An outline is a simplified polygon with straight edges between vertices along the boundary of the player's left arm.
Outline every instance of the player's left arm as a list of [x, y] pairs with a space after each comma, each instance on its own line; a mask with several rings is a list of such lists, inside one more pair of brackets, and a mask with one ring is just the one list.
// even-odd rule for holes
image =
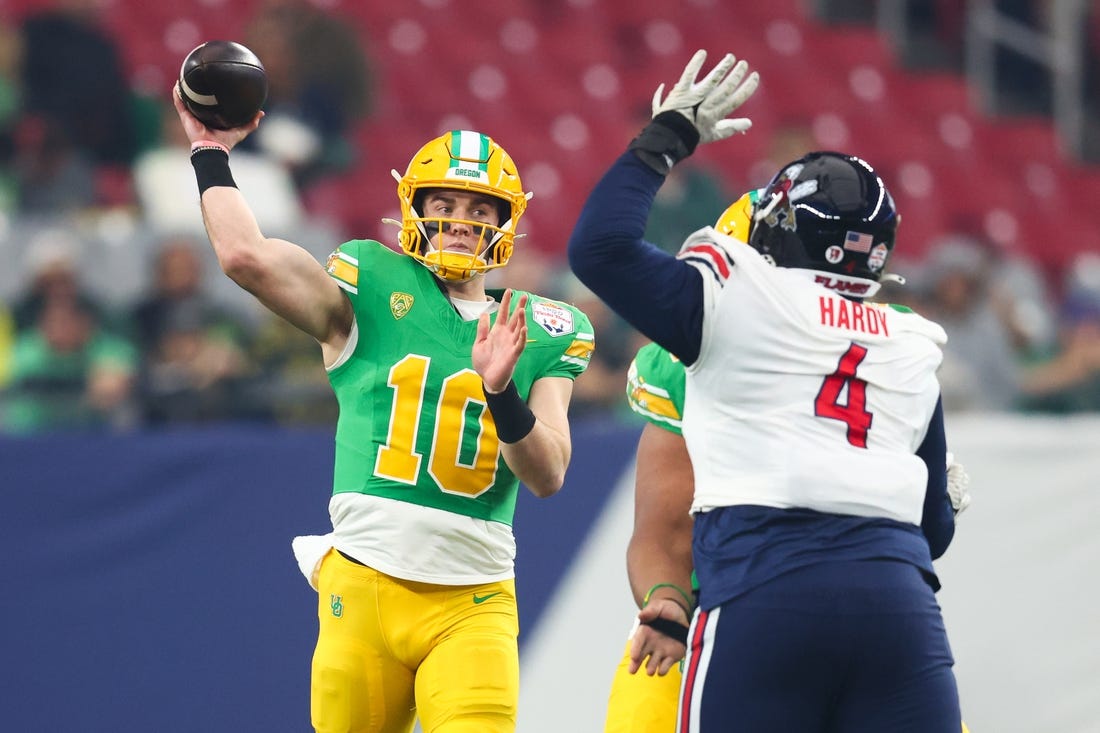
[[640, 610], [638, 617], [639, 624], [632, 637], [630, 672], [635, 674], [644, 664], [647, 674], [664, 674], [685, 655], [686, 644], [669, 631], [680, 626], [685, 637], [694, 611], [694, 598], [691, 591], [692, 555], [692, 521], [690, 513], [694, 483], [692, 466], [683, 436], [652, 423], [646, 424], [639, 439], [636, 462], [634, 526], [627, 552], [628, 575], [632, 591]]
[[916, 454], [926, 463], [928, 476], [921, 526], [922, 531], [928, 541], [933, 560], [944, 554], [953, 538], [955, 527], [954, 517], [956, 513], [948, 492], [947, 457], [943, 407], [941, 398], [937, 404], [924, 439]]
[[[627, 570], [632, 591], [639, 608], [645, 605], [647, 592], [659, 583], [671, 583], [681, 589], [690, 589], [692, 568], [692, 518], [690, 513], [694, 486], [692, 466], [684, 438], [649, 421], [644, 427], [637, 447], [633, 532], [627, 548]], [[670, 591], [658, 591], [653, 597], [669, 597], [681, 602], [680, 594]]]
[[580, 280], [637, 330], [689, 364], [694, 362], [700, 350], [704, 304], [703, 280], [696, 268], [643, 238], [652, 202], [664, 178], [640, 161], [631, 150], [621, 156], [598, 183], [586, 201], [570, 238], [568, 253], [571, 268]]
[[652, 102], [652, 119], [600, 180], [587, 199], [568, 242], [567, 253], [574, 274], [616, 312], [639, 331], [690, 365], [698, 358], [702, 339], [703, 281], [694, 266], [676, 258], [643, 239], [654, 197], [674, 164], [692, 154], [698, 144], [717, 141], [748, 130], [752, 122], [746, 118], [727, 119], [728, 115], [745, 103], [754, 93], [760, 80], [756, 72], [748, 73], [748, 64], [727, 53], [702, 79], [697, 79], [707, 55], [703, 49], [696, 52], [666, 97], [664, 84], [659, 86]]
[[567, 413], [573, 385], [570, 379], [563, 377], [543, 377], [533, 382], [526, 403], [520, 396], [512, 379], [516, 365], [527, 343], [527, 294], [521, 295], [515, 309], [511, 309], [513, 290], [504, 292], [496, 321], [490, 326], [488, 313], [481, 316], [471, 355], [474, 369], [482, 378], [486, 401], [495, 422], [504, 460], [518, 479], [540, 498], [552, 495], [561, 488], [571, 455], [571, 446]]
[[568, 410], [573, 388], [573, 380], [565, 377], [543, 377], [533, 382], [528, 399], [528, 406], [536, 419], [534, 426], [530, 433], [517, 443], [501, 443], [502, 454], [510, 469], [537, 497], [544, 498], [553, 495], [562, 487], [571, 456], [571, 439], [568, 418]]

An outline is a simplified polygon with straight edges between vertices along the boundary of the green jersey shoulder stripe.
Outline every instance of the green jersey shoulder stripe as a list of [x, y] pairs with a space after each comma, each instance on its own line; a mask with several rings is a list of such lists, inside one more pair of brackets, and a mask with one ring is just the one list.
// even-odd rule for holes
[[648, 344], [639, 350], [629, 368], [626, 392], [629, 405], [634, 411], [655, 424], [681, 435], [685, 387], [685, 372], [683, 364], [666, 350], [655, 344]]

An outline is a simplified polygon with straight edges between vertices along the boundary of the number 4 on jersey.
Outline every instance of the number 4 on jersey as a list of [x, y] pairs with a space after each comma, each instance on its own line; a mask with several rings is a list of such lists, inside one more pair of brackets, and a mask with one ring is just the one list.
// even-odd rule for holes
[[[815, 401], [815, 412], [817, 416], [841, 421], [847, 425], [847, 441], [856, 447], [867, 448], [868, 431], [872, 423], [873, 415], [866, 410], [866, 382], [856, 376], [856, 370], [867, 355], [867, 349], [853, 342], [840, 360], [836, 371], [825, 378]], [[847, 385], [847, 400], [844, 404], [839, 401]]]

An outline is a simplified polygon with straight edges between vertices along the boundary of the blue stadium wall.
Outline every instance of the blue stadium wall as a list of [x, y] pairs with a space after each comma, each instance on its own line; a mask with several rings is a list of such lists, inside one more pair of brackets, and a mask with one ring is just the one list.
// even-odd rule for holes
[[[122, 435], [0, 439], [0, 561], [4, 568], [0, 607], [0, 729], [25, 732], [146, 731], [189, 733], [196, 731], [309, 731], [308, 670], [316, 628], [316, 596], [299, 572], [289, 547], [292, 536], [327, 532], [333, 443], [330, 431], [229, 427]], [[517, 566], [522, 636], [525, 643], [597, 515], [632, 458], [638, 431], [609, 423], [589, 422], [574, 427], [575, 451], [566, 489], [549, 500], [537, 500], [525, 491], [518, 505], [515, 525], [520, 547]]]
[[[289, 547], [294, 534], [325, 532], [333, 437], [329, 432], [238, 427], [99, 437], [0, 438], [0, 731], [27, 733], [278, 733], [308, 732], [308, 674], [316, 626], [315, 595], [300, 575]], [[973, 733], [1094, 733], [1100, 729], [1100, 583], [1095, 582], [1100, 556], [1100, 416], [1058, 417], [988, 415], [950, 417], [948, 443], [971, 472], [974, 503], [960, 519], [954, 544], [936, 566], [944, 586], [939, 595], [955, 657], [964, 715]], [[519, 733], [586, 733], [601, 730], [608, 687], [634, 612], [625, 577], [624, 551], [630, 531], [633, 452], [637, 430], [592, 421], [574, 425], [574, 456], [564, 491], [545, 501], [521, 493], [516, 519], [522, 658]]]

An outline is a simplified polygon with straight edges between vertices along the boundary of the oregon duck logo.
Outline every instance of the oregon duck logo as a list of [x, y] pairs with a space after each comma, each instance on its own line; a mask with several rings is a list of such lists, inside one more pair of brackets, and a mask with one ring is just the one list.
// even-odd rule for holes
[[342, 616], [343, 610], [342, 597], [334, 594], [330, 594], [330, 607], [333, 616], [338, 618]]
[[410, 311], [414, 301], [413, 296], [409, 294], [400, 292], [392, 292], [390, 299], [390, 306], [393, 317], [398, 320], [404, 317]]

